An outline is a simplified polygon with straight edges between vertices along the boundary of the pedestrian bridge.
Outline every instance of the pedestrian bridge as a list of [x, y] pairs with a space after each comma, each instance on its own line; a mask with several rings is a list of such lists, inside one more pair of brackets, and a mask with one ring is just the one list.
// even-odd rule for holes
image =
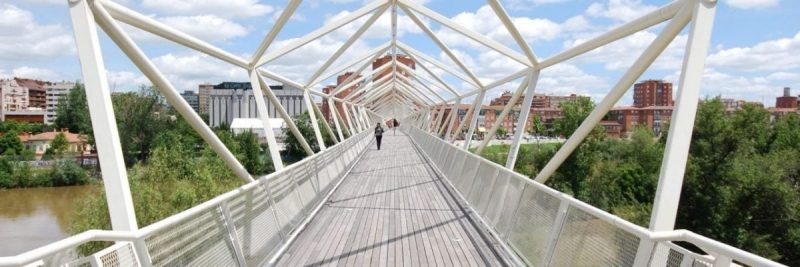
[[[375, 0], [283, 46], [268, 49], [302, 1], [289, 0], [250, 59], [221, 49], [110, 0], [69, 0], [69, 6], [113, 230], [91, 230], [13, 257], [0, 257], [0, 266], [522, 266], [780, 266], [775, 262], [685, 230], [673, 230], [685, 170], [716, 5], [716, 0], [677, 0], [547, 58], [539, 59], [498, 0], [486, 2], [513, 40], [516, 50], [459, 24], [412, 0]], [[682, 68], [649, 228], [638, 226], [543, 185], [683, 29], [688, 28]], [[118, 47], [245, 185], [141, 229], [136, 221], [97, 27]], [[664, 22], [657, 36], [533, 179], [513, 171], [540, 71]], [[253, 177], [184, 99], [122, 27], [121, 23], [230, 64], [247, 73], [275, 172], [263, 177]], [[302, 83], [273, 72], [272, 61], [355, 21], [364, 21], [324, 63]], [[499, 56], [519, 64], [521, 69], [493, 81], [474, 73], [425, 22], [435, 22], [438, 26], [480, 44]], [[473, 154], [468, 150], [487, 91], [512, 83], [518, 86]], [[304, 136], [267, 85], [268, 79], [302, 90], [314, 137]], [[479, 157], [515, 105], [522, 104], [505, 167]], [[336, 61], [382, 14], [391, 14], [391, 40], [343, 63]], [[267, 101], [271, 103], [308, 156], [299, 162], [284, 166], [270, 123]], [[419, 27], [453, 64], [446, 64], [397, 38], [398, 11]], [[384, 150], [375, 149], [371, 127], [394, 117], [400, 121], [402, 130], [384, 133]], [[110, 241], [105, 249], [91, 255], [77, 256], [74, 250], [84, 243]], [[318, 90], [325, 81], [351, 71], [330, 93]], [[323, 115], [317, 106], [318, 99], [328, 104], [331, 120], [316, 120]], [[464, 116], [458, 116], [461, 101], [472, 101]], [[333, 137], [335, 145], [326, 148], [321, 132]], [[451, 144], [464, 135], [463, 148]], [[398, 60], [399, 56], [417, 63], [409, 65]], [[391, 58], [379, 66], [373, 64], [378, 59]], [[308, 143], [315, 141], [320, 152], [315, 152]]]
[[[382, 150], [377, 151], [371, 131], [362, 132], [322, 152], [195, 207], [133, 232], [92, 230], [14, 257], [0, 259], [0, 265], [63, 266], [520, 266], [728, 266], [732, 261], [752, 266], [779, 265], [765, 259], [685, 230], [654, 232], [621, 219], [452, 145], [419, 129], [406, 127], [400, 131], [384, 133]], [[91, 241], [116, 241], [113, 245], [93, 255], [75, 259], [75, 247]], [[694, 252], [674, 243], [678, 241], [695, 245], [705, 252]]]

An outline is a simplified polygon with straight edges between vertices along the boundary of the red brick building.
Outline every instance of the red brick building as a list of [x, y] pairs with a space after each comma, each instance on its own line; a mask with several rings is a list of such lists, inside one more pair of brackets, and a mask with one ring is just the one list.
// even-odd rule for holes
[[672, 93], [672, 83], [666, 82], [662, 80], [647, 80], [642, 82], [641, 82], [634, 85], [634, 107], [664, 106], [673, 106], [674, 104]]
[[45, 86], [52, 84], [49, 82], [38, 80], [29, 79], [21, 78], [14, 78], [20, 86], [28, 88], [28, 108], [39, 108], [44, 110], [46, 106], [46, 90]]
[[796, 96], [792, 96], [790, 93], [790, 89], [789, 87], [785, 87], [783, 96], [779, 97], [776, 98], [776, 108], [781, 109], [796, 109], [798, 106], [798, 97]]
[[[390, 64], [392, 60], [392, 55], [386, 55], [375, 60], [372, 64], [373, 70], [378, 68], [385, 64]], [[416, 64], [414, 60], [407, 55], [399, 55], [398, 53], [397, 58], [398, 62], [404, 64], [412, 69], [415, 69]], [[387, 69], [373, 76], [373, 80], [377, 80], [392, 73], [392, 68], [387, 68]], [[409, 78], [411, 74], [402, 69], [398, 68], [397, 72]]]

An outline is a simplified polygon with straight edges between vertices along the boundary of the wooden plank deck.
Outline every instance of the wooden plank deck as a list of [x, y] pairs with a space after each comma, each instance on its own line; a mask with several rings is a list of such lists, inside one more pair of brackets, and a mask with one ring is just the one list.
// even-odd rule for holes
[[390, 132], [384, 133], [382, 150], [377, 150], [374, 143], [353, 169], [330, 199], [279, 260], [278, 266], [503, 266], [498, 256], [447, 190], [446, 186], [423, 159], [407, 136], [398, 131], [395, 136]]

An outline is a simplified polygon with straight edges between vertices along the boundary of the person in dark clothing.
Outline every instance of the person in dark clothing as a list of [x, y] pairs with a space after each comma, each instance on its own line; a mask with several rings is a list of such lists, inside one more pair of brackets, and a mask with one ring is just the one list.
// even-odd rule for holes
[[400, 125], [399, 124], [397, 120], [393, 118], [392, 121], [393, 136], [396, 132], [396, 128]]
[[383, 134], [384, 130], [381, 126], [380, 123], [377, 123], [374, 134], [376, 138], [377, 145], [377, 149], [380, 150], [382, 137], [382, 132]]

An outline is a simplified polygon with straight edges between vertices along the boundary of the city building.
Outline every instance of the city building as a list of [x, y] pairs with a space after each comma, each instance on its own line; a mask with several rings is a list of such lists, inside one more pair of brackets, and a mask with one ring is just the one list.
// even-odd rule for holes
[[43, 109], [45, 109], [46, 103], [46, 86], [52, 84], [49, 82], [38, 80], [22, 78], [13, 78], [19, 86], [24, 87], [28, 89], [28, 107]]
[[[670, 120], [672, 115], [674, 103], [672, 93], [672, 83], [661, 80], [645, 80], [634, 85], [633, 105], [616, 107], [612, 108], [606, 116], [606, 125], [603, 125], [610, 137], [618, 136], [620, 137], [627, 136], [638, 126], [646, 127], [650, 129], [657, 135], [662, 133]], [[739, 105], [740, 103], [734, 101], [729, 103], [731, 105]], [[616, 121], [619, 125], [619, 127], [610, 123], [612, 121]]]
[[[258, 118], [255, 96], [253, 94], [252, 85], [248, 82], [224, 82], [213, 86], [209, 93], [209, 114], [209, 126], [216, 127], [222, 125], [231, 125], [234, 118]], [[307, 108], [304, 103], [302, 90], [289, 87], [285, 85], [271, 85], [269, 87], [278, 99], [280, 103], [286, 111], [292, 117], [303, 113]], [[280, 116], [277, 112], [276, 106], [267, 100], [265, 95], [266, 106], [269, 113], [269, 117], [274, 118]]]
[[32, 135], [29, 133], [20, 133], [19, 137], [26, 149], [34, 151], [36, 158], [41, 158], [49, 148], [51, 143], [59, 133], [63, 134], [69, 144], [66, 152], [72, 154], [79, 154], [81, 155], [90, 153], [91, 147], [87, 140], [87, 136], [68, 132], [65, 128], [60, 131], [55, 130], [48, 132], [43, 132], [38, 134]]
[[0, 81], [0, 118], [5, 112], [12, 111], [21, 111], [27, 108], [29, 103], [28, 98], [28, 88], [19, 84], [16, 79], [5, 79]]
[[670, 120], [672, 115], [673, 106], [649, 106], [645, 107], [625, 106], [623, 107], [615, 107], [610, 110], [607, 116], [607, 120], [613, 120], [621, 124], [621, 136], [624, 136], [630, 133], [638, 126], [646, 127], [652, 130], [654, 134], [658, 135], [662, 133]]
[[663, 106], [673, 106], [674, 104], [672, 92], [672, 83], [661, 80], [647, 80], [634, 84], [634, 101], [633, 106], [636, 107]]
[[[350, 76], [355, 74], [352, 72], [347, 72], [338, 76], [336, 85], [328, 85], [323, 88], [322, 93], [329, 94], [342, 85]], [[372, 69], [374, 70], [379, 68], [386, 64], [391, 64], [392, 60], [392, 54], [388, 54], [376, 59], [372, 64]], [[334, 97], [339, 98], [344, 98], [349, 96], [353, 91], [364, 83], [363, 81], [351, 85], [353, 86], [344, 89], [337, 93]], [[412, 69], [416, 69], [416, 63], [410, 56], [397, 54], [397, 58], [398, 62], [404, 64]], [[326, 120], [330, 122], [333, 119], [326, 99], [321, 103], [321, 111]], [[391, 68], [387, 68], [387, 69], [373, 75], [372, 80], [374, 81], [393, 73]], [[339, 102], [334, 102], [340, 115], [343, 116], [343, 108]], [[397, 72], [409, 78], [411, 74], [398, 67]], [[347, 125], [348, 118], [343, 117], [343, 123]], [[360, 76], [355, 76], [352, 80], [360, 78]], [[366, 92], [361, 92], [356, 97]]]
[[781, 96], [776, 98], [776, 108], [781, 109], [797, 109], [798, 105], [798, 97], [796, 96], [792, 96], [790, 91], [791, 91], [790, 87], [784, 87], [783, 92], [783, 96]]
[[[414, 60], [410, 56], [398, 54], [397, 59], [398, 62], [404, 64], [409, 67], [413, 70], [415, 70], [416, 64]], [[391, 63], [392, 59], [392, 55], [389, 54], [375, 60], [372, 64], [373, 70], [377, 69], [385, 64]], [[387, 69], [378, 74], [373, 75], [372, 79], [377, 80], [392, 73], [392, 68], [387, 68]], [[409, 78], [411, 74], [402, 69], [398, 68], [397, 72]]]
[[53, 124], [56, 119], [56, 113], [58, 104], [62, 98], [66, 97], [71, 89], [76, 85], [74, 82], [69, 82], [64, 81], [58, 82], [51, 83], [45, 86], [46, 92], [45, 121], [45, 123], [49, 124]]
[[[534, 94], [531, 104], [531, 108], [553, 108], [560, 109], [561, 103], [571, 101], [577, 101], [581, 99], [589, 99], [589, 96], [583, 96], [572, 94], [564, 96], [552, 95], [538, 94]], [[501, 95], [494, 99], [490, 101], [490, 105], [495, 106], [504, 106], [508, 104], [513, 95], [511, 91], [504, 91]], [[516, 106], [521, 105], [524, 99], [521, 95], [517, 101]]]
[[199, 114], [200, 114], [199, 105], [199, 95], [193, 91], [191, 90], [185, 90], [182, 94], [181, 92], [181, 97], [191, 106], [193, 110]]
[[[234, 118], [230, 126], [231, 131], [237, 135], [248, 131], [255, 133], [260, 144], [266, 143], [266, 133], [264, 130], [264, 126], [261, 120], [257, 118]], [[274, 135], [280, 146], [284, 143], [285, 137], [283, 133], [283, 129], [287, 128], [284, 120], [280, 118], [270, 118], [270, 123]], [[284, 150], [281, 146], [278, 150]]]
[[214, 85], [210, 84], [201, 84], [198, 88], [198, 98], [199, 114], [209, 114], [208, 109], [210, 105], [209, 104], [209, 98], [210, 92], [214, 89]]

